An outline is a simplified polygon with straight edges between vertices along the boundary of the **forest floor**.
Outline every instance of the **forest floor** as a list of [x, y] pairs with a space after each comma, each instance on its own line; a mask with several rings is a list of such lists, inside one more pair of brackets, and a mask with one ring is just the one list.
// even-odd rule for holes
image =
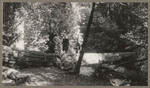
[[[23, 84], [20, 86], [46, 86], [50, 85], [57, 86], [109, 86], [111, 85], [109, 81], [103, 79], [103, 80], [99, 78], [98, 80], [98, 78], [94, 78], [92, 75], [93, 71], [92, 67], [94, 67], [92, 66], [100, 60], [97, 59], [102, 57], [102, 56], [98, 54], [94, 55], [96, 54], [87, 53], [87, 55], [86, 53], [83, 59], [85, 59], [87, 63], [87, 65], [81, 66], [80, 70], [80, 74], [77, 76], [69, 74], [66, 74], [66, 72], [61, 70], [54, 67], [46, 67], [48, 68], [44, 67], [34, 68], [29, 68], [21, 70], [19, 70], [23, 73], [30, 75], [31, 77], [32, 82], [30, 84], [26, 83], [27, 84]], [[14, 84], [10, 81], [12, 80], [4, 80], [2, 81], [3, 85], [10, 86], [8, 85], [12, 86], [16, 86], [16, 84]], [[92, 62], [93, 62], [95, 63], [91, 63]], [[93, 58], [95, 59], [92, 59]]]
[[[23, 73], [30, 75], [31, 77], [32, 82], [30, 84], [28, 83], [22, 84], [19, 86], [108, 86], [112, 85], [108, 82], [110, 81], [105, 80], [97, 79], [99, 78], [94, 78], [92, 75], [93, 69], [91, 67], [87, 66], [82, 66], [80, 70], [80, 75], [76, 76], [75, 75], [67, 74], [63, 71], [54, 67], [50, 67], [46, 68], [42, 67], [38, 68], [30, 68], [22, 70], [19, 70]], [[3, 80], [2, 82], [4, 86], [16, 86], [16, 84], [14, 84], [10, 81], [12, 80]]]

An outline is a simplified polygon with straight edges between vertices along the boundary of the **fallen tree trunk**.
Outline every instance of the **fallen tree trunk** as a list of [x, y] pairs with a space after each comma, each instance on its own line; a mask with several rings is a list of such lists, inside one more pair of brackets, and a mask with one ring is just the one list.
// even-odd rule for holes
[[61, 56], [57, 53], [46, 53], [38, 51], [32, 51], [20, 50], [16, 50], [18, 53], [23, 52], [24, 52], [25, 57], [26, 56], [27, 56], [31, 57], [29, 56], [42, 57], [57, 57], [61, 59]]
[[148, 59], [146, 58], [144, 59], [131, 61], [120, 62], [122, 63], [117, 64], [116, 68], [120, 66], [132, 64], [134, 64], [138, 62], [145, 61]]
[[3, 77], [3, 78], [7, 78], [12, 80], [17, 84], [28, 82], [29, 84], [31, 81], [31, 79], [29, 75], [22, 73], [17, 70], [7, 67], [2, 66], [4, 67], [2, 67], [3, 71], [2, 73]]

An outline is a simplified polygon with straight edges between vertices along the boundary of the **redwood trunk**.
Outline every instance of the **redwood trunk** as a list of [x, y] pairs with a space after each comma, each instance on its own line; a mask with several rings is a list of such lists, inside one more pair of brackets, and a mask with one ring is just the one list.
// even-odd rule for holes
[[85, 50], [86, 44], [87, 43], [90, 30], [90, 29], [92, 22], [94, 11], [95, 3], [92, 3], [92, 8], [91, 12], [87, 26], [87, 28], [85, 32], [84, 40], [82, 45], [82, 49], [81, 49], [79, 58], [77, 62], [77, 64], [74, 71], [76, 73], [74, 74], [79, 74], [80, 72], [81, 63], [82, 61]]

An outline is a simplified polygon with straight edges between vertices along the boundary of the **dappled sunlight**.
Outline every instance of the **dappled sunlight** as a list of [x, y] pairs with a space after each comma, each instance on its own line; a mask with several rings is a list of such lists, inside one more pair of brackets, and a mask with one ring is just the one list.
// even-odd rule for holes
[[85, 53], [83, 59], [83, 60], [87, 62], [87, 64], [95, 64], [100, 62], [98, 61], [101, 61], [105, 59], [104, 55], [101, 53]]
[[[15, 43], [15, 46], [18, 48], [16, 49], [23, 50], [25, 49], [24, 42], [24, 28], [25, 30], [24, 26], [24, 22], [22, 22], [17, 28], [17, 32], [21, 34], [20, 39], [20, 40]], [[19, 22], [18, 23], [19, 25]]]
[[57, 76], [58, 78], [58, 74], [48, 73], [41, 73], [40, 75], [45, 78], [52, 80], [54, 80], [58, 79]]
[[[23, 84], [21, 85], [30, 86], [41, 86], [56, 85], [58, 86], [63, 85], [71, 86], [76, 85], [87, 85], [85, 86], [90, 85], [109, 85], [109, 82], [104, 81], [102, 82], [97, 81], [97, 80], [92, 77], [92, 73], [93, 71], [91, 67], [81, 67], [81, 71], [79, 75], [78, 76], [76, 75], [71, 75], [66, 73], [62, 73], [63, 71], [59, 69], [52, 67], [48, 67], [50, 68], [41, 68], [37, 69], [33, 68], [27, 69], [22, 70], [21, 72], [28, 74], [30, 74], [31, 80], [31, 81], [32, 82]], [[16, 85], [10, 81], [6, 81], [8, 82], [3, 81], [3, 84], [6, 85]]]
[[95, 70], [91, 67], [82, 67], [80, 70], [80, 74], [86, 76], [92, 76], [92, 74], [94, 71]]

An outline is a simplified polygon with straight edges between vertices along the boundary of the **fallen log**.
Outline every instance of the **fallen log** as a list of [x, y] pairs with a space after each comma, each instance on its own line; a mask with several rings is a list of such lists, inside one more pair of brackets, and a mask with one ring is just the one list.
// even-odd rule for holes
[[120, 66], [132, 64], [134, 64], [138, 62], [145, 61], [148, 59], [146, 58], [143, 59], [131, 61], [127, 61], [119, 63], [115, 68], [119, 67]]
[[61, 59], [61, 56], [57, 53], [46, 53], [39, 51], [33, 51], [19, 50], [15, 50], [19, 52], [17, 53], [21, 52], [25, 52], [24, 53], [25, 56], [32, 57], [32, 56], [35, 57], [57, 57]]
[[29, 75], [22, 73], [17, 70], [7, 67], [2, 66], [4, 67], [2, 67], [3, 70], [2, 75], [3, 73], [3, 77], [10, 79], [17, 84], [25, 83], [26, 82], [30, 83], [31, 81], [31, 79]]

